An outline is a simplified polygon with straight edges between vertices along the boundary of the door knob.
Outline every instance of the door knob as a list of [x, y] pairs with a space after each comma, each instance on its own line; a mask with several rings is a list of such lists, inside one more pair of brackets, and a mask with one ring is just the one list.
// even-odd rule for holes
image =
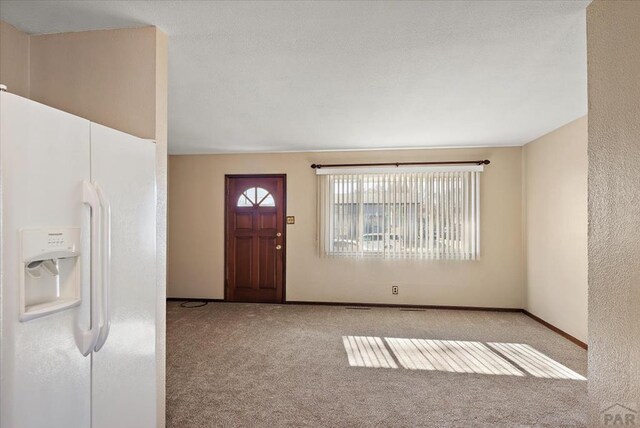
[[278, 244], [275, 248], [277, 249], [275, 250], [281, 250], [282, 248], [282, 246]]

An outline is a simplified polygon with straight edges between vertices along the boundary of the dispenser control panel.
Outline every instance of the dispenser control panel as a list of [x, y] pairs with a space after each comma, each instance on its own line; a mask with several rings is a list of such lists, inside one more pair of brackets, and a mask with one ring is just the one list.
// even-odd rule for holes
[[42, 253], [54, 251], [75, 252], [80, 248], [80, 232], [79, 228], [47, 228], [43, 229], [27, 229], [22, 231], [22, 255], [24, 259], [32, 259]]
[[48, 235], [48, 246], [51, 247], [64, 247], [65, 241], [64, 233], [62, 232], [49, 232]]

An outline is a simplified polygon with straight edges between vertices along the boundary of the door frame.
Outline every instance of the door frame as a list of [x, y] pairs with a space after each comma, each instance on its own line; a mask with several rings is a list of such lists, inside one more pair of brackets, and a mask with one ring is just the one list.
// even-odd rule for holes
[[282, 268], [282, 301], [274, 304], [282, 304], [286, 303], [286, 256], [288, 247], [287, 244], [287, 225], [286, 221], [287, 213], [287, 173], [282, 173], [278, 174], [225, 174], [224, 208], [224, 285], [224, 302], [228, 301], [228, 288], [227, 239], [228, 221], [229, 185], [229, 180], [237, 178], [283, 178], [283, 220], [282, 229], [284, 249]]

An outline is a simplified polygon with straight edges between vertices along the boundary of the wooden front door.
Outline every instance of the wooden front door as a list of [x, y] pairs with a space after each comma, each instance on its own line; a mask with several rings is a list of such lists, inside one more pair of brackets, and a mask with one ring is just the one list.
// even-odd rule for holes
[[226, 240], [225, 246], [226, 280], [226, 300], [240, 302], [261, 302], [280, 303], [284, 302], [285, 234], [285, 199], [286, 175], [248, 175], [246, 176], [226, 176], [226, 200], [225, 204]]

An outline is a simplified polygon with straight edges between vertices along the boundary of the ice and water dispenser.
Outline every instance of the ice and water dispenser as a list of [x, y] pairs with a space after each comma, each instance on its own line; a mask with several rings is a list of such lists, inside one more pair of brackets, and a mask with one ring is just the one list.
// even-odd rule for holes
[[26, 229], [21, 231], [20, 317], [20, 321], [25, 321], [65, 309], [79, 304], [81, 297], [81, 287], [80, 252], [81, 245], [79, 228], [47, 228], [45, 229]]

